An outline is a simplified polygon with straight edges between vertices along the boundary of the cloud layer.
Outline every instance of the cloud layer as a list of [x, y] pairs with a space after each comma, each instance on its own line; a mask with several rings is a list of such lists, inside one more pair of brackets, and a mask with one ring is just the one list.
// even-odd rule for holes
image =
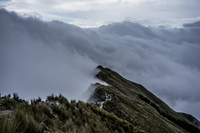
[[191, 1], [185, 0], [83, 0], [48, 0], [49, 1], [42, 0], [9, 0], [5, 1], [0, 1], [0, 5], [8, 10], [18, 12], [24, 14], [29, 14], [38, 15], [39, 12], [46, 21], [53, 20], [61, 20], [65, 22], [81, 26], [82, 27], [93, 27], [100, 26], [103, 24], [107, 24], [113, 22], [117, 22], [122, 21], [127, 19], [137, 21], [147, 25], [158, 23], [169, 23], [174, 26], [180, 25], [184, 22], [191, 22], [191, 20], [199, 20], [200, 4], [199, 0], [189, 0]]
[[23, 18], [12, 12], [0, 9], [0, 63], [0, 88], [2, 94], [17, 92], [25, 98], [35, 97], [39, 96], [44, 97], [52, 93], [61, 93], [70, 99], [78, 99], [81, 94], [85, 92], [91, 83], [98, 82], [94, 77], [93, 69], [99, 64], [112, 68], [130, 80], [140, 83], [148, 89], [164, 100], [172, 107], [178, 111], [188, 112], [199, 118], [200, 106], [199, 90], [200, 86], [199, 82], [200, 76], [200, 62], [198, 58], [200, 57], [200, 37], [199, 39], [200, 29], [199, 22], [186, 24], [181, 28], [168, 28], [163, 26], [157, 27], [146, 27], [137, 23], [129, 22], [114, 23], [94, 29], [83, 29], [76, 26], [57, 21], [45, 22], [33, 17]]
[[24, 19], [18, 16], [14, 13], [9, 13], [4, 10], [1, 10], [0, 15], [1, 24], [0, 26], [1, 32], [0, 30], [1, 58], [1, 68], [0, 70], [1, 74], [0, 87], [2, 93], [10, 93], [17, 92], [25, 98], [36, 98], [40, 95], [44, 99], [49, 93], [53, 93], [57, 94], [61, 93], [66, 96], [70, 99], [73, 98], [77, 99], [88, 88], [90, 84], [96, 81], [93, 74], [91, 70], [95, 68], [97, 64], [87, 57], [87, 55], [83, 55], [79, 54], [76, 50], [73, 45], [82, 45], [81, 43], [83, 39], [81, 37], [81, 33], [84, 34], [83, 30], [77, 27], [71, 25], [67, 25], [60, 22], [54, 22], [44, 23], [37, 19], [33, 18], [28, 18]]

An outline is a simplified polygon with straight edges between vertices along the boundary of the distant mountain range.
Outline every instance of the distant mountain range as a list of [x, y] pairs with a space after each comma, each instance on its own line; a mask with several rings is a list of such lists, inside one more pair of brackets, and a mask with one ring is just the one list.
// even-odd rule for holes
[[141, 85], [130, 81], [124, 78], [117, 73], [108, 68], [98, 66], [97, 68], [101, 71], [95, 76], [109, 85], [107, 86], [97, 83], [92, 85], [96, 88], [89, 98], [87, 103], [73, 100], [69, 101], [62, 95], [57, 96], [51, 95], [47, 97], [46, 101], [42, 101], [40, 98], [31, 100], [31, 104], [19, 98], [17, 94], [10, 95], [1, 97], [0, 102], [0, 132], [4, 133], [23, 132], [78, 132], [82, 133], [91, 132], [113, 132], [117, 133], [126, 132], [131, 132], [164, 133], [185, 133], [189, 132], [194, 133], [200, 133], [200, 122], [194, 117], [188, 114], [176, 112], [160, 99]]

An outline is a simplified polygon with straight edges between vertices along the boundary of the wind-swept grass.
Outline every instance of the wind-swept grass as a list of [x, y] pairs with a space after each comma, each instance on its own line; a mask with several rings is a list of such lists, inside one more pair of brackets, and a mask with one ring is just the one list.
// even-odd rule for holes
[[[0, 131], [3, 133], [10, 133], [17, 132], [28, 133], [57, 132], [116, 132], [129, 132], [142, 131], [125, 120], [119, 118], [112, 113], [108, 113], [108, 112], [97, 107], [91, 104], [80, 101], [76, 102], [74, 99], [69, 102], [65, 97], [61, 96], [63, 95], [55, 96], [53, 94], [47, 97], [46, 101], [42, 101], [40, 98], [32, 100], [30, 105], [27, 101], [20, 100], [23, 101], [16, 104], [12, 107], [13, 113], [8, 115], [1, 115], [0, 118], [1, 125], [0, 126]], [[7, 102], [6, 100], [15, 102], [16, 99], [21, 100], [18, 98], [2, 98], [2, 102]], [[7, 109], [10, 109], [8, 105], [6, 104]]]

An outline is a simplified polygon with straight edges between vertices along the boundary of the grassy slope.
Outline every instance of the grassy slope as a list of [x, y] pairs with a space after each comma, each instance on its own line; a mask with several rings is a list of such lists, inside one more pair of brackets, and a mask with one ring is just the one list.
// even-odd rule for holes
[[[1, 112], [11, 112], [0, 116], [0, 133], [12, 133], [16, 132], [29, 133], [51, 132], [52, 133], [58, 132], [59, 133], [76, 133], [74, 132], [83, 133], [87, 133], [96, 132], [103, 133], [108, 132], [106, 133], [113, 132], [117, 133], [130, 132], [143, 132], [139, 128], [127, 121], [119, 118], [115, 116], [115, 115], [90, 104], [79, 101], [77, 102], [73, 100], [70, 102], [65, 98], [61, 95], [57, 96], [52, 95], [47, 97], [47, 101], [45, 102], [40, 99], [32, 100], [30, 105], [27, 102], [18, 98], [17, 99], [8, 97], [1, 98], [0, 103], [1, 101], [1, 107], [5, 109], [0, 111]], [[13, 110], [11, 111], [4, 111], [6, 110]]]
[[166, 104], [146, 89], [141, 85], [130, 81], [125, 79], [115, 72], [107, 68], [103, 68], [102, 66], [97, 67], [102, 70], [97, 74], [98, 78], [106, 82], [112, 86], [100, 86], [96, 89], [96, 93], [92, 96], [90, 100], [98, 99], [102, 93], [102, 96], [106, 92], [111, 95], [112, 99], [113, 100], [105, 102], [103, 108], [110, 112], [114, 112], [118, 117], [122, 117], [138, 126], [138, 125], [143, 129], [148, 132], [188, 132], [186, 131], [193, 132], [200, 132], [200, 130], [196, 127], [182, 115], [174, 111]]
[[200, 128], [200, 121], [196, 119], [196, 118], [189, 114], [185, 113], [178, 113], [181, 114], [183, 116], [195, 125]]

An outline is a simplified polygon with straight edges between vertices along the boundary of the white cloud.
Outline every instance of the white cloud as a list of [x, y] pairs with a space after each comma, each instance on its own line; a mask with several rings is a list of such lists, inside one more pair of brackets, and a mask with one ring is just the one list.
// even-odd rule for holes
[[[7, 3], [10, 4], [0, 4], [3, 7], [10, 11], [15, 11], [24, 14], [28, 14], [32, 13], [33, 14], [38, 13], [42, 16], [44, 20], [61, 20], [65, 22], [81, 26], [82, 27], [87, 26], [85, 27], [91, 26], [89, 27], [100, 26], [112, 22], [121, 21], [128, 17], [133, 21], [138, 20], [143, 21], [151, 21], [155, 22], [156, 21], [161, 25], [163, 21], [168, 22], [173, 25], [175, 21], [170, 20], [179, 20], [175, 26], [179, 25], [179, 26], [183, 23], [182, 19], [186, 19], [195, 18], [199, 17], [200, 7], [199, 9], [200, 4], [199, 0], [194, 0], [190, 1], [186, 0], [143, 0], [83, 0], [85, 1], [79, 0], [69, 0], [65, 1], [61, 0], [47, 0], [49, 1], [41, 0], [26, 0], [28, 1], [20, 0], [13, 0]], [[148, 22], [144, 24], [149, 24]]]
[[[61, 93], [70, 99], [74, 98], [76, 99], [89, 87], [90, 83], [96, 82], [93, 74], [91, 70], [95, 68], [97, 64], [95, 63], [85, 55], [81, 55], [72, 47], [70, 41], [76, 40], [81, 46], [81, 40], [74, 39], [80, 35], [75, 32], [80, 31], [79, 33], [84, 32], [77, 27], [68, 25], [66, 28], [64, 24], [57, 22], [45, 23], [33, 18], [28, 18], [24, 19], [20, 18], [14, 14], [9, 14], [6, 12], [1, 10], [1, 26], [0, 24], [1, 32], [0, 42], [1, 46], [1, 78], [1, 93], [5, 94], [6, 93], [18, 92], [21, 96], [27, 99], [39, 96], [43, 98], [47, 96], [50, 93]], [[69, 45], [69, 47], [65, 47], [64, 45]]]

